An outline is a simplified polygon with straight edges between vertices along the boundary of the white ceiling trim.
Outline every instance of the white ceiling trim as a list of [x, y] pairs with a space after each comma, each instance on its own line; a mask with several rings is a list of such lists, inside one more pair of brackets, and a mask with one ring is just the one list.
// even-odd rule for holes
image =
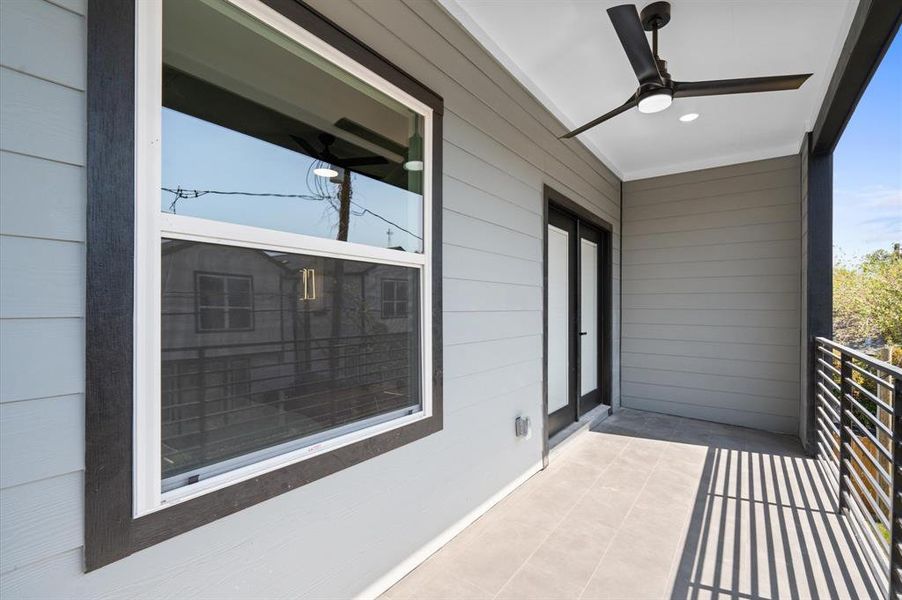
[[[589, 139], [579, 138], [575, 140], [594, 154], [615, 174], [624, 182], [671, 174], [796, 154], [801, 146], [803, 135], [790, 144], [765, 145], [746, 152], [724, 154], [719, 153], [712, 157], [652, 167], [626, 170]], [[566, 115], [519, 65], [492, 38], [457, 0], [438, 0], [439, 4], [531, 94], [569, 131], [583, 123], [576, 123]], [[856, 11], [858, 0], [853, 0], [846, 5], [839, 34], [834, 38], [826, 65], [827, 71], [826, 76], [821, 78], [811, 106], [805, 118], [804, 131], [811, 131], [821, 108]]]
[[[496, 44], [488, 33], [454, 0], [438, 0], [439, 4], [459, 23], [468, 34], [472, 37], [519, 82], [534, 97], [562, 124], [565, 132], [573, 129], [582, 124], [577, 124], [567, 117], [563, 112], [508, 55]], [[601, 160], [619, 179], [624, 180], [624, 174], [612, 159], [608, 157], [592, 142], [578, 138], [576, 142], [581, 144]]]

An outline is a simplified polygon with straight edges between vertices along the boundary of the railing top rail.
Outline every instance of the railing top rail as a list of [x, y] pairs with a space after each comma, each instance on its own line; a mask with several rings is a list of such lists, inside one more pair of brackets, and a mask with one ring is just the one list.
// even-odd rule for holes
[[902, 379], [902, 368], [897, 367], [889, 363], [870, 356], [862, 352], [837, 343], [827, 338], [820, 337], [816, 337], [815, 341], [854, 357], [871, 366], [887, 372], [895, 378]]

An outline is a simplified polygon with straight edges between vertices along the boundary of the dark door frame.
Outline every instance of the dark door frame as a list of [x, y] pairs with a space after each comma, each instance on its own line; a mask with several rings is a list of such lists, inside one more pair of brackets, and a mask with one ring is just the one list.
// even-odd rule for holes
[[[542, 432], [543, 440], [543, 466], [547, 465], [549, 448], [547, 434], [549, 430], [548, 407], [548, 327], [547, 323], [548, 307], [548, 244], [547, 233], [549, 221], [549, 211], [551, 207], [572, 217], [577, 220], [577, 242], [579, 238], [578, 222], [582, 221], [598, 230], [601, 238], [599, 245], [600, 257], [599, 331], [600, 335], [599, 369], [598, 374], [600, 398], [602, 404], [611, 405], [612, 347], [613, 286], [612, 275], [612, 247], [613, 227], [610, 223], [571, 200], [563, 194], [544, 184], [543, 189], [543, 358], [542, 366], [543, 374], [542, 402], [543, 422]], [[579, 352], [577, 359], [570, 367], [579, 373]], [[579, 294], [580, 277], [576, 276], [577, 294]], [[579, 310], [576, 311], [576, 324], [580, 322]], [[577, 276], [580, 271], [577, 263]]]

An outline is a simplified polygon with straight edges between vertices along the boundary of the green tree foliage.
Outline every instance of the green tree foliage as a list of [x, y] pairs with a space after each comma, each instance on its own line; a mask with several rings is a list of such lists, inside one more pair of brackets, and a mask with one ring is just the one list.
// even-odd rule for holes
[[892, 251], [879, 250], [867, 255], [859, 265], [836, 264], [833, 271], [834, 303], [833, 313], [834, 337], [837, 342], [854, 347], [881, 345], [902, 345], [902, 252], [896, 249]]

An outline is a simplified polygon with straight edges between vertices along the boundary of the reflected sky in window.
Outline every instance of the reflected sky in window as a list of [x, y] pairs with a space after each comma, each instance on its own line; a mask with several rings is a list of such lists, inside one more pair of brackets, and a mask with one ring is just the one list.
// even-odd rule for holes
[[[338, 184], [313, 174], [313, 168], [327, 165], [309, 156], [165, 107], [162, 113], [162, 177], [161, 210], [165, 212], [327, 238], [336, 239], [339, 226]], [[351, 172], [351, 210], [348, 238], [351, 242], [415, 252], [422, 252], [422, 199], [420, 195], [356, 172]], [[215, 192], [195, 196], [194, 192]]]

